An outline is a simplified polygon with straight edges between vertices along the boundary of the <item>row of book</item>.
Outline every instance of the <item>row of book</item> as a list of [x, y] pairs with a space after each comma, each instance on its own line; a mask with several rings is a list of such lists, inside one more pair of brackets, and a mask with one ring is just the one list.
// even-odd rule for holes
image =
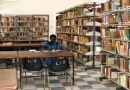
[[39, 32], [33, 32], [32, 35], [34, 37], [43, 37], [43, 33]]
[[16, 31], [21, 32], [28, 32], [29, 30], [29, 28], [25, 28], [21, 27], [23, 28], [19, 27], [21, 28], [14, 28], [15, 30], [13, 31], [15, 31], [18, 32]]
[[119, 69], [124, 72], [128, 72], [126, 73], [130, 72], [130, 59], [125, 57], [115, 56], [117, 55], [110, 54], [106, 53], [108, 54], [101, 55], [101, 57], [102, 61], [101, 59], [102, 64], [107, 64], [105, 65], [110, 66], [114, 68]]
[[101, 46], [102, 50], [105, 50], [116, 54], [116, 51], [115, 40], [106, 40], [104, 38], [101, 42]]
[[111, 0], [107, 2], [101, 4], [101, 10], [104, 11], [109, 11], [118, 10], [126, 8], [130, 6], [130, 1], [128, 0], [119, 0], [115, 1]]
[[66, 41], [62, 41], [62, 45], [65, 47], [71, 47], [69, 48], [80, 53], [84, 54], [88, 52], [89, 48], [89, 46], [81, 45], [73, 43]]
[[36, 27], [32, 29], [34, 30], [32, 31], [44, 32], [48, 30], [46, 28]]
[[121, 8], [117, 7], [116, 6], [116, 2], [112, 1], [109, 2], [101, 3], [101, 8], [102, 12], [109, 11], [111, 11], [119, 9]]
[[31, 25], [32, 24], [27, 22], [23, 23], [21, 23], [21, 22], [16, 25], [21, 26], [25, 26], [30, 27]]
[[44, 23], [38, 22], [33, 22], [33, 24], [31, 25], [36, 26], [44, 26]]
[[[27, 32], [31, 29], [27, 28], [21, 27], [23, 28], [2, 28], [0, 31], [1, 32], [14, 32], [12, 31], [21, 32]], [[33, 28], [32, 31], [35, 32], [35, 31], [38, 32], [46, 32], [48, 30], [45, 28], [35, 27], [37, 28]]]
[[34, 21], [43, 22], [45, 21], [45, 18], [43, 17], [34, 17], [33, 19]]
[[30, 16], [26, 17], [18, 17], [18, 21], [31, 21], [32, 19], [32, 17]]
[[[29, 32], [16, 32], [17, 37], [27, 37], [31, 34]], [[43, 33], [39, 32], [33, 32], [32, 35], [32, 37], [43, 37]], [[14, 37], [15, 35], [15, 33], [3, 33], [3, 37], [6, 37], [4, 38], [9, 37]]]
[[87, 62], [88, 57], [77, 52], [73, 52], [74, 55], [76, 60], [77, 60], [83, 63]]
[[71, 40], [71, 35], [63, 34], [57, 34], [57, 38], [69, 40]]
[[20, 37], [27, 37], [28, 36], [28, 32], [17, 32], [17, 36]]
[[89, 42], [89, 38], [88, 37], [80, 36], [73, 35], [72, 37], [72, 41], [77, 42], [83, 44], [87, 44]]
[[106, 65], [101, 65], [101, 73], [105, 76], [116, 82], [124, 87], [128, 89], [129, 87], [130, 89], [130, 78], [129, 74], [127, 74], [124, 72], [122, 72], [116, 69]]
[[56, 32], [62, 33], [75, 34], [86, 35], [87, 31], [87, 28], [85, 27], [62, 27], [55, 29], [58, 31]]
[[105, 28], [107, 27], [102, 27], [101, 29], [101, 33], [102, 37], [107, 38], [111, 38], [125, 40], [130, 40], [130, 28], [118, 27], [114, 28], [116, 27], [109, 27]]
[[111, 52], [115, 54], [117, 54], [127, 57], [125, 56], [130, 56], [130, 46], [129, 42], [122, 41], [110, 40], [102, 40], [101, 45], [102, 50], [105, 50]]
[[0, 25], [5, 26], [16, 26], [16, 23], [12, 22], [4, 22]]
[[28, 17], [24, 16], [26, 17], [3, 17], [1, 18], [2, 22], [10, 22], [8, 21], [13, 22], [18, 21], [22, 21], [26, 22], [27, 21], [31, 21], [44, 22], [45, 20], [45, 18], [43, 17], [30, 17], [32, 16]]
[[[77, 10], [71, 11], [69, 11], [63, 14], [60, 15], [62, 16], [58, 18], [61, 19], [61, 18], [64, 19], [69, 18], [73, 18], [79, 16], [84, 16], [88, 13], [94, 11], [90, 8], [77, 8]], [[96, 8], [96, 10], [95, 11], [100, 13], [101, 12], [101, 8]]]
[[0, 32], [8, 32], [15, 31], [17, 29], [15, 28], [2, 28], [1, 27]]
[[3, 17], [1, 18], [2, 22], [15, 21], [17, 21], [17, 18], [13, 17]]
[[73, 25], [85, 25], [88, 21], [89, 23], [89, 18], [78, 18], [74, 19], [68, 20], [64, 20], [60, 23], [64, 26]]
[[114, 14], [103, 14], [102, 16], [103, 20], [103, 24], [107, 25], [112, 24], [128, 24], [130, 20], [130, 13], [127, 11], [123, 11], [125, 12], [122, 12]]
[[80, 36], [74, 35], [62, 34], [58, 34], [57, 37], [61, 39], [69, 40], [75, 42], [83, 44], [85, 44], [89, 42], [89, 38], [85, 36]]
[[[12, 22], [4, 22], [3, 21], [2, 26], [16, 26], [16, 24], [16, 23]], [[22, 22], [18, 23], [17, 24], [19, 26], [26, 26], [30, 27], [30, 25], [31, 27], [31, 23], [29, 22], [20, 23]], [[40, 23], [36, 22], [34, 23], [32, 23], [32, 25], [35, 26], [44, 26], [44, 23]]]

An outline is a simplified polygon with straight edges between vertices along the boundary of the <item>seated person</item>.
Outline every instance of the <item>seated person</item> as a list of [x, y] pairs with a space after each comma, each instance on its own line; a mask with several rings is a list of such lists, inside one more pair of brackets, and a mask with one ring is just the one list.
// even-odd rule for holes
[[[50, 37], [50, 41], [44, 43], [43, 48], [44, 49], [49, 50], [51, 50], [56, 49], [54, 50], [60, 49], [61, 50], [62, 49], [62, 45], [61, 45], [57, 42], [56, 41], [56, 35], [52, 34]], [[48, 67], [50, 65], [52, 61], [51, 58], [45, 58], [45, 61]]]

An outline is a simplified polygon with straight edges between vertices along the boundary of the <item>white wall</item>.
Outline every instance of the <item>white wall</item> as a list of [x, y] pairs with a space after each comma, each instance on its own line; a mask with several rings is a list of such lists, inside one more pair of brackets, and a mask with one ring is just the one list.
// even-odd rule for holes
[[[50, 16], [50, 20], [49, 18], [50, 23], [49, 28], [50, 32], [49, 34], [55, 33], [55, 20], [56, 12], [60, 11], [75, 5], [82, 3], [86, 1], [90, 1], [88, 0], [17, 0], [17, 1], [5, 3], [0, 4], [0, 13], [3, 14], [49, 14]], [[91, 1], [93, 0], [89, 0]]]

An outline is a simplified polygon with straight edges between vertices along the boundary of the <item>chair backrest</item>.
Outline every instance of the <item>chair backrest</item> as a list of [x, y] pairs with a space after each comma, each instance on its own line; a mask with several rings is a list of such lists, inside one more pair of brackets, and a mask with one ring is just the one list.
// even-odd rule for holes
[[58, 59], [60, 58], [52, 58], [52, 62], [50, 66], [49, 65], [49, 69], [53, 72], [59, 72], [64, 71], [70, 68], [68, 58]]
[[41, 59], [39, 58], [34, 58], [30, 59], [25, 59], [23, 64], [23, 68], [29, 71], [38, 71], [43, 69], [43, 65]]

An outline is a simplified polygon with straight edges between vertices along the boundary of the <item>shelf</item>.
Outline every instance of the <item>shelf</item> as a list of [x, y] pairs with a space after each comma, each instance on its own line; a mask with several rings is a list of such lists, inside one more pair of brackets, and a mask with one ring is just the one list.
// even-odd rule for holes
[[[92, 41], [85, 44], [86, 45], [93, 45], [94, 41]], [[100, 42], [95, 41], [95, 45], [100, 45]]]
[[[88, 52], [84, 55], [93, 55], [93, 51], [89, 51], [91, 52]], [[95, 51], [95, 55], [100, 55], [100, 51]]]
[[103, 73], [102, 75], [108, 78], [110, 80], [119, 85], [128, 90], [130, 90], [128, 88], [122, 85], [117, 82], [117, 79], [112, 79], [107, 76], [105, 76]]
[[76, 61], [81, 63], [81, 64], [85, 65], [85, 63], [84, 63], [80, 60], [75, 58]]
[[[86, 33], [86, 36], [93, 36], [94, 32], [94, 31], [93, 31]], [[101, 36], [101, 34], [99, 32], [95, 31], [95, 32], [95, 36]]]
[[103, 24], [100, 26], [115, 26], [113, 27], [118, 26], [130, 26], [130, 24]]
[[103, 39], [114, 40], [127, 42], [130, 42], [130, 40], [126, 40], [120, 39], [108, 38], [102, 37]]
[[[89, 22], [85, 24], [87, 25], [85, 26], [94, 26], [94, 22]], [[95, 21], [95, 26], [99, 26], [100, 28], [101, 24], [101, 23]]]
[[[60, 14], [64, 12], [69, 11], [75, 8], [80, 7], [84, 7], [85, 5], [86, 8], [90, 8], [94, 6], [94, 2], [93, 4], [93, 2], [85, 2], [80, 4], [79, 4], [69, 8], [62, 11], [57, 12], [57, 14]], [[99, 4], [96, 4], [95, 6], [99, 6]]]
[[[93, 60], [90, 61], [85, 63], [86, 66], [93, 65]], [[101, 65], [101, 62], [99, 61], [94, 60], [96, 61], [94, 62], [96, 66], [99, 65]]]
[[[97, 46], [100, 45], [100, 42], [94, 41], [91, 40], [90, 38], [93, 37], [101, 36], [101, 34], [95, 30], [95, 31], [89, 30], [92, 32], [86, 32], [83, 30], [85, 27], [88, 28], [88, 26], [91, 26], [95, 28], [96, 30], [96, 27], [100, 27], [101, 25], [101, 23], [95, 21], [93, 22], [92, 20], [93, 18], [97, 19], [95, 18], [100, 18], [101, 14], [97, 12], [92, 8], [96, 8], [94, 7], [96, 6], [94, 2], [91, 2], [91, 4], [89, 2], [83, 3], [81, 4], [83, 5], [80, 5], [69, 8], [57, 13], [58, 14], [60, 15], [55, 18], [58, 19], [58, 18], [61, 20], [56, 20], [56, 25], [58, 25], [56, 29], [58, 29], [55, 31], [59, 31], [61, 32], [57, 32], [58, 39], [60, 39], [61, 43], [63, 42], [61, 41], [64, 41], [65, 43], [62, 44], [66, 44], [68, 45], [66, 46], [70, 46], [72, 51], [78, 52], [77, 53], [77, 54], [82, 56], [83, 58], [83, 56], [88, 57], [93, 57], [92, 54], [93, 56], [93, 52], [92, 50], [89, 51], [91, 52], [87, 52], [88, 47], [91, 49], [91, 48], [90, 47], [93, 46], [93, 42], [96, 42], [95, 43], [94, 48], [97, 44]], [[79, 28], [79, 33], [77, 33], [69, 32], [68, 26], [69, 28], [73, 28], [73, 31], [76, 31], [77, 27]], [[66, 37], [65, 39], [61, 39], [60, 38], [62, 38], [61, 34], [62, 36], [62, 34], [67, 37], [68, 35], [71, 36], [71, 40], [69, 37], [70, 40], [66, 40]], [[95, 55], [100, 55], [100, 50], [98, 53], [96, 50]], [[87, 42], [87, 38], [89, 38], [89, 43], [85, 43], [83, 42]], [[66, 30], [66, 32], [63, 32], [65, 31], [60, 29], [63, 28], [61, 29], [65, 28]], [[80, 62], [85, 65], [87, 63]], [[81, 38], [79, 37], [79, 40], [77, 36], [81, 36]], [[80, 32], [85, 32], [80, 34], [79, 34]], [[92, 9], [92, 12], [89, 10]], [[88, 22], [88, 21], [92, 21], [92, 22]], [[93, 67], [94, 69], [94, 65], [92, 65]], [[67, 42], [65, 42], [65, 41], [69, 41]], [[71, 23], [66, 23], [69, 22]], [[75, 38], [74, 40], [72, 39]], [[94, 14], [95, 12], [95, 16]], [[94, 24], [95, 22], [95, 26]], [[76, 26], [76, 30], [75, 28]], [[94, 34], [95, 32], [95, 36]], [[77, 61], [79, 61], [78, 59]], [[75, 36], [77, 37], [74, 37]], [[89, 37], [90, 36], [92, 37]], [[73, 50], [74, 49], [76, 50]], [[82, 52], [79, 52], [80, 51]], [[86, 52], [86, 53], [83, 52]]]
[[129, 74], [130, 74], [130, 72], [125, 71], [119, 68], [118, 65], [114, 64], [110, 65], [107, 64], [107, 66], [109, 66], [118, 70], [124, 73]]
[[117, 55], [128, 58], [130, 58], [130, 56], [123, 55], [114, 53], [115, 52], [105, 50], [101, 50], [105, 52], [106, 52]]
[[28, 42], [26, 41], [30, 42], [34, 42], [37, 41], [35, 42], [40, 41], [46, 41], [44, 40], [0, 40], [0, 42]]
[[107, 52], [113, 54], [117, 54], [111, 51], [103, 50], [101, 51]]
[[[9, 29], [6, 29], [9, 31], [11, 30], [17, 32], [19, 32], [19, 34], [16, 33], [14, 34], [13, 35], [14, 38], [10, 38], [15, 40], [16, 38], [16, 36], [21, 38], [18, 38], [22, 40], [28, 39], [37, 39], [47, 37], [47, 40], [49, 36], [47, 32], [49, 32], [49, 27], [48, 29], [49, 25], [49, 15], [44, 15], [45, 14], [41, 15], [16, 15], [12, 17], [11, 15], [6, 15], [2, 16], [0, 20], [3, 22], [16, 22], [13, 24], [8, 23], [6, 24], [11, 26], [6, 26], [5, 27], [6, 23], [2, 25], [5, 25], [0, 27], [3, 28], [1, 31], [1, 32], [6, 30], [4, 28], [12, 28], [8, 30]], [[6, 38], [3, 39], [9, 39], [10, 37]], [[47, 29], [48, 31], [44, 31]], [[33, 32], [34, 31], [36, 32]], [[29, 33], [26, 33], [27, 32]], [[34, 37], [35, 35], [35, 38]]]
[[129, 11], [130, 9], [130, 8], [124, 8], [126, 9], [122, 9], [110, 11], [102, 12], [103, 14], [108, 13], [118, 13], [126, 11]]
[[[87, 15], [85, 16], [92, 16], [90, 17], [94, 16], [94, 12], [90, 12], [85, 14]], [[101, 13], [95, 12], [95, 16], [101, 16]]]

